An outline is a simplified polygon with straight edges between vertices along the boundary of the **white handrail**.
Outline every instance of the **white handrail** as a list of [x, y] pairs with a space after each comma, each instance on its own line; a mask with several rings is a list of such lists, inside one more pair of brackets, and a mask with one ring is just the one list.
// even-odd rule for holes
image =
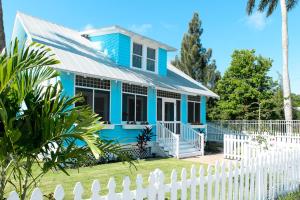
[[183, 124], [181, 122], [180, 129], [181, 129], [180, 134], [180, 139], [183, 139], [181, 140], [186, 141], [193, 145], [196, 149], [202, 152], [203, 155], [204, 153], [204, 134], [200, 133], [196, 131], [189, 125]]
[[175, 134], [170, 128], [171, 127], [165, 126], [168, 125], [163, 122], [157, 122], [157, 141], [160, 145], [164, 147], [164, 149], [168, 150], [169, 154], [170, 154], [178, 158], [179, 158], [179, 135]]

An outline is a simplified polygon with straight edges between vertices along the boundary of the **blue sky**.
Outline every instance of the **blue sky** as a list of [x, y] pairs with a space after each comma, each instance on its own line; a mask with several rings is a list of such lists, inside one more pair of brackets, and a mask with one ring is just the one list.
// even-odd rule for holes
[[[245, 48], [250, 49], [256, 49], [257, 53], [273, 59], [274, 61], [272, 69], [270, 73], [274, 78], [278, 78], [277, 72], [281, 73], [281, 20], [279, 6], [275, 13], [267, 19], [262, 14], [256, 13], [248, 18], [245, 12], [246, 0], [233, 0], [229, 1], [213, 0], [108, 0], [9, 0], [2, 0], [4, 12], [4, 21], [7, 38], [11, 35], [14, 19], [17, 11], [21, 11], [34, 16], [44, 19], [78, 30], [83, 30], [86, 28], [95, 28], [117, 24], [158, 40], [180, 49], [181, 40], [183, 35], [187, 30], [188, 23], [192, 16], [193, 12], [199, 12], [204, 30], [202, 38], [202, 42], [205, 47], [213, 49], [213, 57], [217, 60], [218, 69], [223, 73], [229, 65], [233, 50]], [[289, 15], [290, 63], [290, 75], [292, 88], [292, 92], [300, 94], [300, 28], [299, 24], [300, 14], [300, 4]], [[169, 54], [169, 59], [174, 57], [175, 53]]]

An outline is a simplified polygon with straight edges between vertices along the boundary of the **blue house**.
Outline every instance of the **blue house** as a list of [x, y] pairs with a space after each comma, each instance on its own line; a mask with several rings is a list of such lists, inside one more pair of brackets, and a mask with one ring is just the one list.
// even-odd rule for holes
[[91, 105], [95, 113], [100, 115], [105, 124], [100, 133], [101, 137], [117, 140], [122, 143], [136, 143], [136, 137], [146, 125], [152, 126], [156, 134], [155, 142], [150, 143], [154, 149], [179, 157], [203, 154], [203, 135], [199, 130], [205, 128], [206, 120], [206, 102], [208, 97], [218, 98], [217, 95], [176, 68], [167, 63], [167, 53], [177, 50], [166, 44], [133, 32], [119, 26], [114, 26], [81, 32], [67, 28], [63, 26], [17, 12], [12, 38], [16, 37], [27, 42], [33, 41], [44, 44], [51, 48], [56, 57], [62, 62], [54, 67], [61, 73], [59, 78], [63, 85], [65, 93], [70, 96], [80, 93], [85, 97], [85, 104]]

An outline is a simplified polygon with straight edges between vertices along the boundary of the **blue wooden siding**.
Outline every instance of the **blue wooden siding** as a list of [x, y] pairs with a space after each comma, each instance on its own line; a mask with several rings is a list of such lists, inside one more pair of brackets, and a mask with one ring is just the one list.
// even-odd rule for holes
[[167, 51], [161, 48], [159, 48], [158, 53], [158, 71], [159, 75], [166, 76], [167, 74]]
[[201, 116], [200, 115], [201, 122], [202, 124], [206, 124], [206, 98], [205, 96], [201, 96], [200, 112]]
[[111, 81], [111, 104], [110, 113], [111, 123], [114, 124], [121, 124], [122, 118], [121, 120], [122, 114], [122, 83], [119, 81]]
[[72, 73], [61, 71], [60, 74], [60, 80], [63, 86], [63, 90], [65, 95], [72, 97], [76, 94], [74, 94], [75, 92], [75, 87], [74, 89], [75, 85], [74, 74]]
[[183, 123], [187, 123], [188, 120], [187, 115], [188, 117], [187, 106], [188, 108], [187, 101], [187, 95], [182, 94], [181, 97], [181, 122]]
[[148, 101], [147, 99], [148, 105], [148, 122], [151, 124], [155, 124], [156, 122], [156, 114], [157, 116], [156, 111], [157, 111], [156, 106], [157, 97], [156, 96], [156, 90], [153, 88], [148, 88]]
[[111, 33], [113, 34], [109, 34], [98, 36], [94, 36], [90, 37], [90, 40], [94, 42], [100, 42], [100, 50], [104, 52], [107, 51], [107, 54], [110, 59], [117, 64], [121, 66], [128, 67], [130, 66], [131, 38], [123, 34], [117, 33]]

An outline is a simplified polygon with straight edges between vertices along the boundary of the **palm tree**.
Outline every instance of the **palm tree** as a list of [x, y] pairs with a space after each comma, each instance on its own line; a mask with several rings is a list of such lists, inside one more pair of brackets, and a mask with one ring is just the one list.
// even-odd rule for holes
[[[112, 142], [100, 139], [99, 134], [101, 127], [98, 115], [94, 114], [90, 108], [86, 106], [74, 107], [75, 103], [83, 99], [81, 96], [70, 97], [64, 96], [62, 86], [60, 82], [48, 85], [44, 83], [60, 75], [51, 67], [59, 62], [54, 58], [49, 49], [39, 44], [33, 44], [28, 47], [21, 47], [17, 40], [3, 51], [0, 56], [0, 166], [0, 199], [4, 199], [4, 191], [7, 185], [12, 185], [19, 194], [21, 199], [26, 199], [28, 190], [35, 186], [42, 176], [52, 169], [59, 169], [66, 173], [65, 167], [76, 164], [81, 164], [87, 153], [92, 153], [96, 158], [112, 153], [124, 161], [130, 161], [126, 153], [122, 150], [122, 146]], [[40, 173], [38, 174], [31, 169], [39, 162]]]
[[4, 49], [6, 45], [5, 42], [5, 34], [4, 29], [3, 16], [2, 1], [3, 0], [0, 0], [0, 52]]
[[[282, 63], [283, 67], [282, 76], [283, 91], [284, 103], [284, 109], [285, 119], [288, 120], [292, 120], [292, 110], [291, 93], [289, 76], [288, 67], [288, 19], [287, 12], [293, 9], [296, 5], [298, 1], [299, 0], [280, 0], [280, 4], [282, 21]], [[277, 6], [279, 2], [279, 0], [260, 0], [260, 1], [257, 8], [259, 12], [262, 12], [267, 11], [267, 17], [268, 17], [273, 13]], [[247, 15], [251, 15], [256, 5], [256, 0], [248, 0], [247, 7]]]

